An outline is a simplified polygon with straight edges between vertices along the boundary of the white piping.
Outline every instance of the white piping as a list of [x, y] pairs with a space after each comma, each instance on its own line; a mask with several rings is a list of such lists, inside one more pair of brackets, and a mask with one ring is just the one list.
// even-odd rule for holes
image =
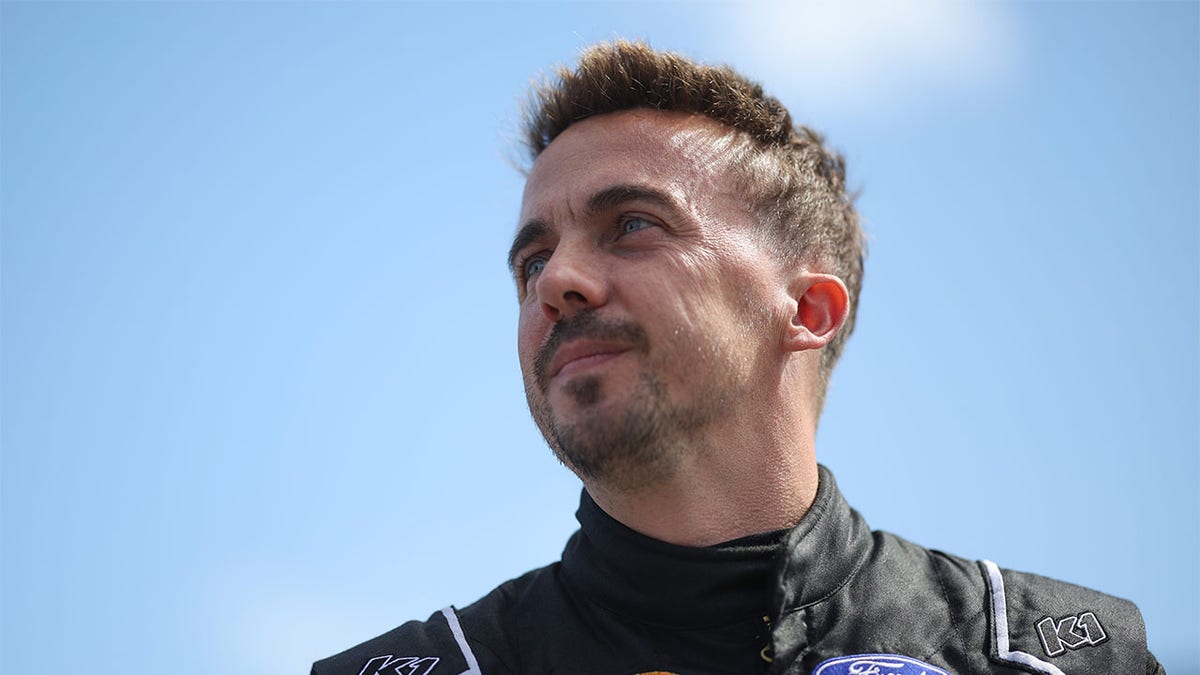
[[995, 640], [999, 659], [1026, 666], [1046, 675], [1066, 675], [1061, 669], [1028, 653], [1010, 650], [1006, 602], [1003, 579], [999, 567], [993, 561], [983, 560], [982, 563], [987, 571], [991, 588], [991, 602], [995, 632]]
[[440, 610], [446, 619], [454, 638], [460, 649], [468, 665], [468, 669], [459, 675], [483, 675], [477, 661], [466, 639], [465, 634], [461, 626], [453, 607], [447, 607]]

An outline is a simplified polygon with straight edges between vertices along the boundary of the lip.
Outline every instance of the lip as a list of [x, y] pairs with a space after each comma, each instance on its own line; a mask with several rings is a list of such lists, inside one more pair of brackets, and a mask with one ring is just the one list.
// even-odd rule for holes
[[605, 362], [630, 350], [630, 346], [611, 343], [583, 339], [570, 342], [561, 346], [557, 351], [551, 361], [548, 372], [551, 379], [566, 371], [567, 374]]

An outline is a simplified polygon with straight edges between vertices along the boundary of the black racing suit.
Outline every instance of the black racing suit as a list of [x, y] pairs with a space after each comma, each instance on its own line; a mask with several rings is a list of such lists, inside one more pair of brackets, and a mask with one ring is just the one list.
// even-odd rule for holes
[[886, 532], [871, 532], [863, 518], [846, 503], [829, 472], [822, 467], [816, 501], [795, 529], [749, 537], [709, 548], [680, 547], [642, 536], [609, 517], [584, 493], [578, 515], [582, 527], [568, 542], [561, 561], [509, 581], [467, 608], [442, 610], [423, 622], [413, 621], [313, 666], [313, 675], [604, 674], [669, 673], [683, 675], [762, 673], [797, 675], [961, 675], [982, 673], [1068, 675], [1165, 673], [1147, 649], [1141, 615], [1132, 603], [1081, 587], [925, 549]]

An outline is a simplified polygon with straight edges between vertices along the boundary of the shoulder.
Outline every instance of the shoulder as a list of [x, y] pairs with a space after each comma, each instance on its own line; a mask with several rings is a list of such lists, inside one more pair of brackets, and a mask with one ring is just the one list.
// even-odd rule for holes
[[470, 642], [465, 639], [458, 614], [453, 607], [447, 607], [423, 621], [410, 621], [386, 633], [338, 654], [315, 663], [311, 675], [374, 675], [378, 673], [412, 673], [424, 675], [441, 666], [446, 666], [449, 672], [478, 672], [478, 666], [473, 666], [472, 661], [478, 661]]
[[[975, 561], [925, 548], [889, 533], [875, 531], [875, 574], [867, 574], [873, 593], [880, 593], [879, 585], [887, 586], [885, 592], [911, 598], [910, 604], [944, 608], [950, 633], [962, 644], [964, 662], [976, 668], [1001, 666], [1033, 674], [1060, 675], [1064, 673], [1113, 672], [1135, 675], [1161, 673], [1161, 668], [1148, 650], [1142, 616], [1133, 602], [1078, 585], [1035, 574], [1005, 569], [990, 561]], [[931, 601], [940, 595], [942, 602]]]
[[987, 588], [986, 612], [988, 616], [990, 655], [993, 660], [1019, 666], [1032, 673], [1091, 672], [1154, 673], [1160, 668], [1147, 649], [1144, 624], [1140, 612], [1132, 602], [1088, 588], [1034, 574], [1004, 569], [989, 560], [977, 563]]
[[1035, 574], [1006, 569], [990, 561], [972, 561], [937, 551], [928, 551], [930, 561], [955, 620], [968, 643], [983, 644], [989, 662], [1031, 673], [1053, 675], [1080, 672], [1117, 672], [1141, 675], [1162, 672], [1148, 649], [1142, 616], [1134, 603], [1093, 589]]
[[390, 631], [333, 656], [313, 663], [312, 675], [369, 675], [399, 673], [422, 675], [441, 673], [479, 673], [482, 667], [488, 673], [517, 673], [519, 656], [516, 641], [516, 624], [523, 605], [530, 601], [530, 597], [544, 590], [556, 573], [557, 564], [535, 570], [504, 583], [479, 600], [461, 609], [447, 607], [434, 613], [424, 621], [409, 621]]

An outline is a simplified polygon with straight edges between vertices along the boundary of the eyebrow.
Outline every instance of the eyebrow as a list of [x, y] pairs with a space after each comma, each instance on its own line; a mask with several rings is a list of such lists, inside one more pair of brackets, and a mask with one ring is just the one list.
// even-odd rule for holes
[[520, 226], [507, 255], [507, 265], [510, 271], [515, 273], [515, 261], [518, 253], [532, 242], [544, 237], [549, 232], [549, 228], [545, 221], [538, 219], [531, 219]]
[[[673, 213], [677, 211], [675, 203], [665, 192], [647, 186], [634, 184], [618, 184], [600, 190], [591, 195], [586, 202], [586, 212], [590, 215], [595, 215], [631, 201], [643, 201], [652, 203]], [[509, 250], [507, 258], [507, 265], [511, 272], [515, 272], [514, 266], [517, 255], [524, 247], [548, 234], [550, 228], [544, 220], [535, 218], [527, 221], [520, 226]]]
[[618, 184], [598, 191], [589, 198], [586, 205], [588, 213], [594, 215], [631, 201], [646, 201], [671, 210], [675, 211], [675, 203], [667, 194], [657, 189], [641, 185], [631, 184]]

